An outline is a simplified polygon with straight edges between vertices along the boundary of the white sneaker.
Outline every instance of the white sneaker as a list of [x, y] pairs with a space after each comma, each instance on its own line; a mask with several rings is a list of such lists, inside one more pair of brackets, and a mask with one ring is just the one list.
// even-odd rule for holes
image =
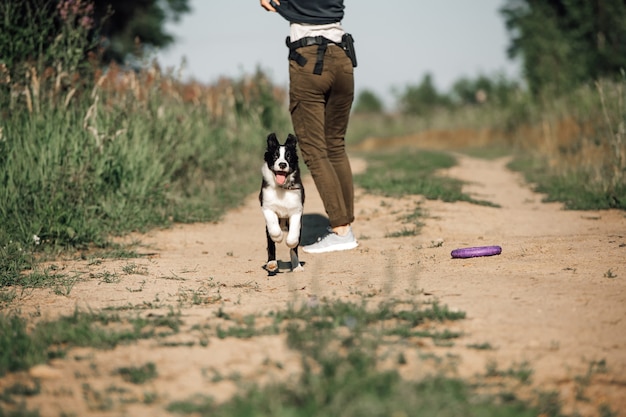
[[323, 253], [337, 251], [347, 250], [355, 248], [359, 245], [356, 240], [350, 227], [348, 232], [345, 236], [341, 236], [331, 231], [330, 233], [318, 239], [316, 243], [302, 247], [302, 250], [307, 253]]

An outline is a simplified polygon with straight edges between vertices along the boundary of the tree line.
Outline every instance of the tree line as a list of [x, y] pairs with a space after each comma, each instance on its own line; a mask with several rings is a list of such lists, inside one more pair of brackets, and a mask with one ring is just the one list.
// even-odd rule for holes
[[[498, 74], [491, 76], [481, 75], [475, 78], [464, 78], [457, 81], [448, 93], [440, 93], [434, 85], [432, 75], [426, 73], [419, 84], [407, 86], [398, 96], [398, 106], [402, 112], [413, 114], [425, 114], [438, 108], [446, 108], [462, 105], [473, 105], [488, 101], [497, 105], [506, 105], [511, 99], [522, 88], [535, 98], [545, 95], [559, 96], [565, 94], [582, 85], [603, 78], [623, 78], [626, 67], [626, 0], [507, 0], [500, 12], [511, 41], [507, 51], [510, 58], [519, 60], [522, 68], [522, 80], [509, 80]], [[382, 111], [382, 104], [372, 92], [366, 91], [359, 95], [355, 104], [356, 111]]]
[[[559, 95], [567, 92], [582, 84], [601, 78], [619, 77], [626, 67], [626, 0], [507, 0], [500, 11], [510, 37], [508, 52], [509, 58], [521, 60], [522, 80], [509, 80], [498, 74], [459, 79], [448, 93], [440, 93], [435, 87], [431, 74], [425, 74], [418, 84], [406, 86], [397, 96], [400, 109], [407, 113], [421, 114], [434, 108], [490, 102], [505, 106], [511, 95], [523, 87], [535, 97], [546, 93]], [[166, 47], [175, 42], [174, 36], [166, 31], [166, 21], [176, 21], [192, 11], [187, 0], [3, 0], [0, 5], [0, 65], [13, 69], [17, 63], [37, 61], [44, 67], [46, 54], [57, 57], [61, 55], [53, 49], [64, 48], [67, 60], [75, 62], [76, 67], [94, 57], [101, 62], [124, 62], [127, 58], [141, 54], [148, 48], [156, 49]], [[356, 111], [382, 111], [382, 102], [370, 91], [363, 91], [354, 105]], [[59, 34], [68, 24], [76, 32], [84, 31], [89, 42], [78, 44], [71, 42], [71, 36], [65, 36], [63, 44], [59, 44]]]
[[[114, 61], [121, 63], [129, 56], [141, 54], [143, 48], [162, 48], [171, 45], [175, 40], [173, 35], [166, 30], [165, 25], [167, 21], [178, 21], [184, 14], [192, 12], [187, 0], [12, 0], [1, 0], [0, 5], [0, 62], [9, 68], [24, 62], [38, 62], [45, 65], [46, 57], [59, 56], [53, 48], [63, 46], [79, 47], [80, 60], [86, 61], [90, 52], [102, 63]], [[81, 41], [72, 38], [82, 37]]]

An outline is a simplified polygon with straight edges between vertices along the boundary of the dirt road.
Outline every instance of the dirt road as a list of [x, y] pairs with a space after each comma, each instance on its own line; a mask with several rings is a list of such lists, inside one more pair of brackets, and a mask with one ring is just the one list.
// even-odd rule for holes
[[[450, 347], [427, 346], [423, 349], [457, 358], [456, 374], [471, 378], [497, 365], [498, 369], [532, 368], [532, 388], [558, 391], [570, 412], [573, 406], [582, 414], [593, 415], [603, 403], [622, 415], [626, 409], [626, 217], [624, 211], [564, 211], [559, 204], [544, 204], [517, 175], [506, 170], [506, 159], [484, 160], [459, 155], [459, 165], [442, 174], [468, 181], [467, 190], [478, 198], [500, 204], [500, 208], [425, 200], [418, 196], [396, 199], [370, 195], [356, 190], [357, 220], [353, 228], [361, 245], [355, 251], [317, 255], [302, 254], [306, 271], [268, 277], [262, 267], [265, 258], [264, 223], [255, 194], [217, 224], [181, 225], [139, 237], [145, 257], [138, 259], [73, 262], [57, 262], [59, 271], [80, 273], [81, 278], [64, 297], [49, 290], [34, 290], [13, 303], [24, 314], [49, 319], [81, 309], [132, 308], [144, 315], [166, 314], [169, 308], [180, 309], [184, 323], [180, 333], [170, 339], [167, 346], [150, 339], [111, 350], [73, 349], [67, 357], [0, 380], [0, 389], [23, 379], [42, 378], [41, 394], [27, 398], [29, 408], [39, 408], [42, 416], [56, 416], [63, 412], [79, 415], [168, 415], [163, 408], [170, 402], [201, 394], [225, 400], [237, 390], [232, 378], [215, 377], [236, 374], [245, 380], [262, 382], [298, 371], [299, 356], [286, 348], [283, 337], [264, 336], [248, 340], [228, 338], [200, 342], [202, 324], [210, 323], [220, 309], [237, 318], [281, 309], [291, 302], [308, 302], [325, 298], [352, 300], [415, 296], [466, 312], [467, 318], [453, 325], [463, 336]], [[122, 381], [115, 369], [138, 365], [154, 361], [159, 377], [138, 388]], [[323, 209], [309, 176], [304, 180], [307, 191], [305, 228], [320, 227]], [[501, 245], [502, 255], [467, 259], [452, 259], [449, 252], [458, 247]], [[418, 205], [425, 214], [424, 225], [419, 236], [385, 237], [406, 227], [401, 216], [412, 213]], [[278, 246], [278, 256], [286, 262], [289, 256], [285, 245]], [[355, 158], [354, 170], [364, 169], [364, 162]], [[145, 392], [153, 392], [154, 401], [146, 404]], [[116, 393], [107, 387], [125, 387]], [[586, 381], [591, 364], [597, 365]], [[481, 345], [491, 349], [468, 348]], [[416, 370], [405, 369], [403, 376]]]

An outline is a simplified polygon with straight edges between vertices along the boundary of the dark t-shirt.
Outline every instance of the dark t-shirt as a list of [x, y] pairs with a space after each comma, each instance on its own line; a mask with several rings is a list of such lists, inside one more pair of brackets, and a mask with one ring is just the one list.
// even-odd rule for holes
[[277, 11], [287, 20], [291, 23], [318, 24], [326, 24], [339, 22], [343, 19], [344, 13], [344, 0], [281, 0], [280, 6], [276, 6]]

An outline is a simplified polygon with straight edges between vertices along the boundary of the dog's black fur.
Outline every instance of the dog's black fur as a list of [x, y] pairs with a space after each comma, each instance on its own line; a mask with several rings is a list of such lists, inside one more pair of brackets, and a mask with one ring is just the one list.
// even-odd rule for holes
[[298, 257], [298, 247], [300, 243], [302, 217], [305, 195], [300, 173], [297, 151], [297, 139], [293, 134], [288, 135], [285, 144], [281, 145], [274, 132], [267, 136], [267, 147], [262, 168], [263, 178], [259, 198], [266, 224], [267, 249], [268, 259], [265, 268], [271, 276], [278, 272], [278, 262], [276, 258], [276, 243], [280, 243], [284, 236], [283, 232], [287, 232], [286, 243], [290, 250], [291, 271], [299, 271], [303, 269]]

